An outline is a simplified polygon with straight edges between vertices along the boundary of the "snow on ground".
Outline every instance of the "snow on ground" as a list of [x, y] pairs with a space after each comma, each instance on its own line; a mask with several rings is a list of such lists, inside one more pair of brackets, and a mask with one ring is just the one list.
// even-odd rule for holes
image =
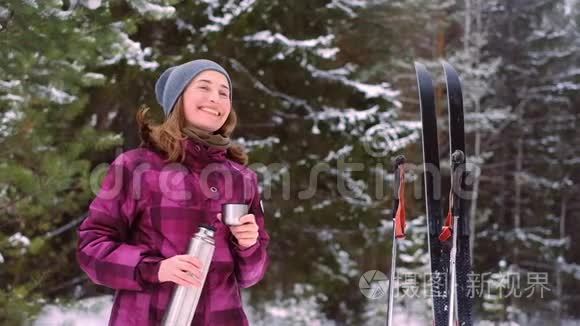
[[108, 321], [112, 305], [113, 297], [109, 295], [104, 296], [94, 297], [81, 300], [75, 304], [70, 306], [62, 306], [50, 304], [44, 307], [38, 318], [34, 321], [33, 326], [99, 326], [106, 325]]
[[[52, 304], [45, 306], [37, 319], [33, 322], [32, 326], [101, 326], [107, 324], [112, 305], [113, 299], [111, 295], [83, 299], [72, 305], [56, 305]], [[250, 307], [246, 308], [250, 324], [259, 326], [266, 325], [336, 325], [327, 319], [319, 312], [312, 310], [319, 306], [310, 299], [300, 300], [286, 300], [268, 303], [264, 304], [265, 313], [257, 313]], [[422, 326], [430, 324], [416, 314], [409, 314], [404, 312], [402, 307], [397, 307], [395, 310], [394, 325]], [[384, 325], [386, 309], [375, 307], [379, 310], [373, 309], [376, 315], [369, 318], [369, 325]], [[497, 323], [489, 321], [477, 321], [476, 326], [520, 326], [513, 322]], [[561, 325], [567, 326], [580, 325], [580, 320], [565, 320]], [[260, 320], [255, 319], [260, 315]]]

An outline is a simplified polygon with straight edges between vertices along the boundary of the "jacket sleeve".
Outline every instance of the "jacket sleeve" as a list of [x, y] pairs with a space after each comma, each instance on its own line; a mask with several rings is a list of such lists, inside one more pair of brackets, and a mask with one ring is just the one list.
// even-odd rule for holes
[[238, 283], [242, 288], [247, 288], [252, 286], [259, 282], [264, 276], [270, 261], [267, 251], [270, 237], [265, 227], [264, 215], [256, 175], [253, 173], [252, 183], [253, 191], [252, 199], [249, 206], [249, 213], [254, 215], [259, 228], [258, 233], [258, 238], [256, 243], [250, 247], [242, 249], [238, 246], [235, 238], [232, 234], [231, 241], [233, 242], [235, 266], [235, 272]]
[[78, 229], [78, 240], [76, 252], [77, 260], [81, 268], [94, 283], [115, 289], [138, 290], [143, 290], [155, 283], [160, 283], [157, 276], [160, 263], [164, 258], [153, 255], [150, 249], [142, 245], [134, 245], [127, 242], [132, 225], [138, 212], [137, 207], [138, 200], [132, 191], [133, 185], [132, 170], [125, 154], [121, 154], [108, 169], [98, 194], [90, 204], [87, 218], [82, 222]]

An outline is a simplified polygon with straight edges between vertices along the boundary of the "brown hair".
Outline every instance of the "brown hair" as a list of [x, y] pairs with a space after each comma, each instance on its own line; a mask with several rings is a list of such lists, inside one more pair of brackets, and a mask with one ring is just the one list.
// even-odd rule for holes
[[[181, 141], [187, 137], [181, 130], [186, 126], [182, 97], [180, 95], [172, 111], [165, 121], [160, 124], [154, 124], [149, 120], [147, 115], [149, 108], [145, 105], [140, 108], [136, 115], [141, 141], [140, 147], [147, 147], [159, 150], [166, 153], [167, 157], [166, 161], [182, 163], [185, 157], [185, 150], [182, 145]], [[246, 166], [248, 162], [248, 157], [241, 145], [233, 144], [227, 150], [227, 157], [232, 160]], [[234, 109], [232, 108], [223, 126], [215, 132], [223, 136], [230, 137], [236, 126], [237, 122], [237, 116]]]

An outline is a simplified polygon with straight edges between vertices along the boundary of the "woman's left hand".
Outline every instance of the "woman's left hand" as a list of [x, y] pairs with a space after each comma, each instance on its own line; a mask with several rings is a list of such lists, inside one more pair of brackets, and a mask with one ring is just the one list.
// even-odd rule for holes
[[[258, 232], [259, 228], [255, 220], [255, 216], [252, 214], [248, 214], [241, 217], [240, 220], [241, 225], [235, 226], [228, 226], [231, 232], [237, 240], [239, 247], [243, 249], [253, 246], [257, 242], [258, 236]], [[217, 217], [221, 222], [221, 213], [219, 213]]]

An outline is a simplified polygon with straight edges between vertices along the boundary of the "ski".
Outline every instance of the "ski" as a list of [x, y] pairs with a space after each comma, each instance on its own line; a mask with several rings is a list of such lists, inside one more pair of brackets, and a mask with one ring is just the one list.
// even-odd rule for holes
[[441, 230], [442, 210], [441, 212], [440, 196], [441, 180], [437, 134], [437, 127], [434, 89], [432, 77], [423, 64], [415, 62], [415, 66], [420, 106], [422, 129], [422, 147], [424, 162], [423, 166], [425, 187], [426, 215], [428, 226], [428, 250], [430, 258], [431, 284], [432, 310], [435, 326], [446, 325], [447, 317], [447, 266], [444, 259], [447, 255], [439, 240], [439, 234]]
[[461, 191], [465, 190], [465, 145], [464, 124], [463, 101], [461, 83], [458, 73], [449, 63], [441, 61], [444, 72], [447, 94], [447, 100], [449, 124], [449, 149], [452, 171], [451, 176], [452, 180], [449, 214], [453, 219], [451, 254], [454, 260], [450, 262], [451, 283], [450, 287], [449, 304], [450, 310], [449, 317], [449, 325], [453, 325], [452, 319], [456, 318], [460, 326], [472, 326], [472, 299], [469, 293], [469, 277], [472, 271], [469, 244], [469, 220], [465, 214], [465, 196], [461, 196]]

